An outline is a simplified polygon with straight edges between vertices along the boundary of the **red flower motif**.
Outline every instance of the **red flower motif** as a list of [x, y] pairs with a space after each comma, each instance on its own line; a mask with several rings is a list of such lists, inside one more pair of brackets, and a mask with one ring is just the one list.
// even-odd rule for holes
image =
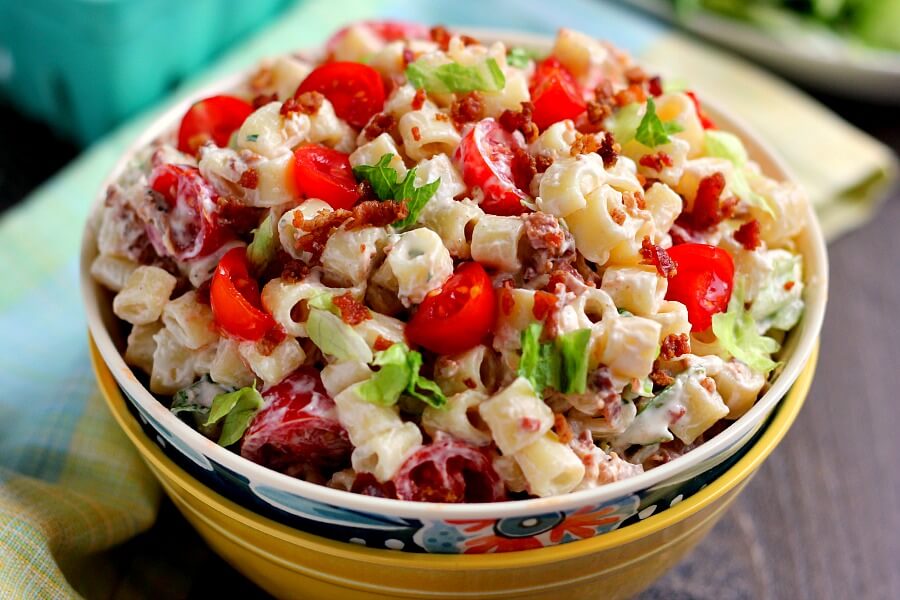
[[478, 520], [451, 520], [445, 521], [451, 525], [461, 525], [466, 526], [461, 528], [463, 532], [470, 533], [480, 531], [487, 528], [493, 527], [496, 521], [492, 519], [482, 519]]
[[468, 554], [479, 553], [505, 552], [526, 550], [540, 548], [544, 545], [535, 537], [508, 538], [492, 535], [488, 535], [483, 537], [467, 540], [464, 553]]
[[553, 543], [557, 543], [568, 533], [578, 539], [584, 539], [592, 537], [596, 534], [597, 527], [616, 523], [620, 517], [606, 515], [616, 512], [617, 506], [608, 506], [596, 512], [590, 512], [593, 507], [585, 507], [571, 514], [562, 522], [551, 530], [550, 539]]

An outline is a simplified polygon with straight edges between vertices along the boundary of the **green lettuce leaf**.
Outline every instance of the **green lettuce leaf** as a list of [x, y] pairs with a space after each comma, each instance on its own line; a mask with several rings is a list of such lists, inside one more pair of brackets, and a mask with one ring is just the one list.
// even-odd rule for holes
[[511, 47], [507, 54], [507, 62], [510, 66], [522, 69], [526, 68], [532, 60], [536, 60], [541, 56], [538, 52], [521, 47]]
[[717, 130], [707, 130], [705, 133], [705, 149], [707, 156], [714, 157], [724, 158], [730, 161], [737, 168], [742, 168], [746, 163], [748, 159], [747, 153], [740, 139], [735, 135], [728, 132]]
[[273, 210], [270, 210], [267, 216], [260, 226], [253, 231], [253, 238], [246, 250], [247, 259], [252, 267], [257, 273], [263, 270], [274, 256], [276, 252], [279, 242], [277, 227], [278, 220]]
[[206, 421], [203, 425], [210, 426], [216, 424], [224, 418], [218, 444], [227, 447], [239, 441], [254, 417], [264, 406], [263, 398], [254, 387], [245, 387], [233, 392], [220, 394], [214, 398]]
[[641, 105], [637, 103], [633, 103], [623, 107], [617, 111], [610, 117], [606, 121], [605, 125], [619, 143], [624, 144], [634, 139], [638, 127], [641, 122], [642, 118], [640, 113]]
[[557, 339], [557, 346], [561, 356], [563, 393], [584, 393], [586, 389], [588, 366], [588, 345], [591, 335], [591, 331], [588, 327], [560, 335]]
[[635, 133], [634, 138], [642, 144], [650, 148], [666, 144], [670, 141], [670, 135], [679, 132], [683, 130], [681, 126], [674, 122], [664, 122], [657, 116], [655, 103], [652, 98], [648, 98], [646, 107], [646, 111]]
[[315, 345], [325, 354], [332, 356], [342, 361], [355, 361], [370, 362], [373, 357], [371, 350], [361, 335], [339, 317], [329, 311], [311, 307], [306, 325], [308, 335]]
[[476, 65], [466, 66], [453, 62], [437, 65], [431, 64], [422, 59], [415, 61], [407, 66], [405, 73], [410, 84], [417, 89], [424, 89], [429, 92], [438, 93], [466, 93], [474, 91], [501, 91], [505, 86], [505, 76], [494, 58], [488, 58], [483, 62]]
[[787, 331], [793, 328], [801, 317], [804, 307], [802, 296], [803, 285], [802, 276], [802, 255], [793, 254], [785, 250], [776, 249], [767, 252], [766, 257], [771, 263], [771, 272], [766, 282], [755, 295], [749, 312], [764, 329], [772, 328]]
[[776, 367], [777, 363], [771, 359], [770, 355], [780, 349], [779, 343], [773, 339], [760, 334], [757, 322], [744, 306], [743, 293], [740, 286], [736, 285], [726, 312], [713, 315], [712, 322], [712, 329], [722, 347], [735, 358], [743, 362], [756, 372], [767, 373]]
[[364, 400], [378, 405], [389, 406], [396, 404], [403, 393], [436, 408], [443, 408], [448, 400], [435, 382], [420, 375], [419, 371], [422, 365], [422, 357], [419, 352], [411, 350], [403, 343], [396, 343], [387, 349], [376, 353], [372, 364], [379, 368], [370, 379], [360, 385], [357, 392]]
[[377, 197], [382, 201], [394, 199], [394, 192], [397, 182], [397, 171], [390, 164], [394, 155], [390, 153], [383, 154], [375, 165], [360, 165], [353, 168], [353, 173], [358, 180], [365, 180], [370, 183]]
[[557, 389], [561, 388], [561, 363], [559, 354], [552, 343], [544, 343], [540, 342], [543, 326], [539, 323], [532, 323], [523, 330], [521, 334], [522, 353], [520, 359], [518, 370], [518, 375], [528, 380], [536, 392], [540, 395], [546, 387], [551, 387]]
[[415, 187], [416, 168], [408, 170], [402, 182], [397, 183], [397, 173], [390, 165], [393, 155], [386, 152], [375, 165], [371, 166], [362, 165], [354, 168], [353, 172], [357, 178], [368, 180], [379, 199], [383, 201], [405, 201], [409, 212], [406, 217], [392, 224], [396, 229], [404, 229], [416, 223], [422, 210], [440, 186], [440, 178], [420, 187]]

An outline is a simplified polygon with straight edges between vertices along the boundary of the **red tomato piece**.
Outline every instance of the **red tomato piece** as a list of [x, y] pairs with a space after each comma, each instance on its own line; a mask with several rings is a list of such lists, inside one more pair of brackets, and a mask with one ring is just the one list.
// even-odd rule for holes
[[405, 461], [393, 479], [398, 499], [406, 500], [451, 503], [494, 502], [506, 499], [503, 481], [493, 468], [490, 458], [484, 451], [449, 436], [440, 434], [433, 442], [420, 448]]
[[524, 144], [521, 138], [507, 131], [492, 118], [487, 118], [475, 124], [464, 135], [456, 151], [454, 157], [460, 166], [465, 183], [470, 187], [479, 187], [485, 195], [480, 206], [487, 213], [501, 215], [516, 215], [527, 211], [521, 202], [528, 199], [527, 194], [517, 187], [513, 171], [513, 164], [515, 157], [515, 148], [524, 150]]
[[382, 41], [386, 43], [401, 40], [429, 40], [429, 28], [417, 23], [410, 23], [399, 21], [361, 21], [350, 26], [343, 28], [330, 37], [325, 46], [327, 55], [333, 55], [338, 46], [347, 34], [351, 27], [363, 27]]
[[271, 315], [262, 309], [257, 282], [249, 274], [249, 267], [244, 247], [238, 247], [227, 251], [218, 264], [210, 284], [210, 302], [216, 324], [222, 331], [231, 336], [246, 340], [255, 341], [260, 339], [276, 325]]
[[542, 131], [558, 121], [568, 119], [574, 119], [586, 110], [586, 104], [581, 90], [573, 75], [561, 64], [557, 58], [550, 56], [540, 63], [536, 68], [530, 88], [532, 101], [534, 105], [533, 120]]
[[178, 260], [187, 261], [205, 256], [216, 250], [226, 241], [232, 238], [232, 234], [220, 221], [218, 197], [215, 191], [195, 167], [170, 164], [161, 164], [152, 170], [149, 181], [151, 189], [159, 194], [168, 206], [168, 210], [154, 211], [148, 229], [148, 234], [158, 254], [172, 257]]
[[716, 124], [710, 119], [708, 117], [703, 110], [701, 103], [694, 92], [688, 91], [686, 93], [692, 101], [695, 107], [699, 119], [703, 128], [706, 129], [717, 129]]
[[439, 354], [450, 355], [468, 350], [481, 342], [494, 325], [496, 313], [496, 296], [490, 279], [482, 266], [476, 262], [462, 263], [441, 288], [428, 294], [406, 326], [406, 336], [411, 343], [419, 345]]
[[363, 128], [373, 115], [381, 111], [385, 100], [384, 86], [380, 74], [375, 69], [364, 64], [352, 62], [330, 62], [322, 65], [313, 70], [301, 83], [295, 93], [295, 98], [306, 92], [316, 91], [322, 93], [331, 103], [337, 116], [357, 128]]
[[223, 147], [227, 146], [232, 133], [241, 127], [246, 118], [254, 111], [251, 104], [239, 98], [225, 95], [220, 95], [204, 99], [192, 105], [183, 117], [178, 131], [178, 150], [194, 156], [205, 142], [211, 140], [218, 146]]
[[696, 243], [686, 243], [671, 247], [667, 252], [677, 267], [677, 274], [668, 280], [666, 299], [681, 302], [687, 307], [689, 320], [695, 332], [703, 331], [710, 327], [713, 315], [726, 310], [733, 289], [734, 267], [733, 259], [728, 252], [711, 245]]
[[317, 371], [308, 367], [301, 367], [280, 383], [263, 391], [262, 395], [268, 405], [255, 416], [244, 436], [241, 446], [241, 455], [256, 463], [293, 476], [308, 475], [310, 471], [339, 468], [349, 460], [352, 448], [348, 435], [337, 419], [333, 400], [327, 395]]
[[336, 209], [347, 209], [353, 206], [360, 196], [349, 159], [349, 155], [325, 146], [312, 144], [298, 147], [294, 152], [294, 177], [296, 186], [299, 192], [307, 197], [317, 198], [326, 202]]

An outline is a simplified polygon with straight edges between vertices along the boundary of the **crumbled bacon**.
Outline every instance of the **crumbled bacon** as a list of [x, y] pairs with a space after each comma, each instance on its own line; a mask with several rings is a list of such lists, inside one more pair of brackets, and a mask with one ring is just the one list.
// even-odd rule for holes
[[414, 125], [411, 129], [411, 134], [414, 140], [416, 141], [420, 141], [421, 139], [421, 132], [419, 127]]
[[542, 173], [546, 171], [553, 163], [553, 158], [546, 154], [541, 153], [534, 156], [535, 162], [536, 173]]
[[539, 132], [537, 125], [532, 121], [534, 106], [531, 102], [522, 102], [520, 111], [504, 110], [501, 114], [498, 120], [499, 124], [506, 130], [512, 133], [519, 130], [525, 138], [526, 142], [530, 143], [537, 139]]
[[369, 226], [378, 227], [383, 227], [402, 219], [408, 215], [408, 208], [406, 204], [401, 202], [382, 202], [371, 200], [359, 202], [351, 210], [341, 209], [330, 211], [321, 211], [311, 219], [304, 219], [302, 214], [298, 213], [294, 215], [293, 227], [308, 233], [297, 240], [297, 249], [309, 252], [316, 258], [320, 256], [328, 239], [334, 230], [343, 225], [348, 229], [355, 229]]
[[640, 158], [639, 163], [641, 165], [659, 172], [663, 170], [663, 168], [673, 166], [673, 161], [670, 155], [662, 151], [656, 152], [658, 153], [644, 155]]
[[438, 25], [431, 28], [429, 32], [432, 41], [436, 43], [440, 48], [442, 50], [446, 52], [449, 48], [449, 44], [452, 36], [445, 26]]
[[296, 100], [301, 113], [311, 115], [317, 114], [323, 103], [324, 99], [324, 95], [317, 91], [308, 91], [299, 95]]
[[252, 100], [252, 105], [255, 110], [270, 103], [278, 100], [278, 97], [276, 93], [270, 94], [260, 94], [255, 96]]
[[480, 44], [479, 40], [471, 36], [464, 34], [460, 34], [459, 37], [460, 41], [462, 42], [464, 46], [478, 45]]
[[310, 269], [307, 264], [299, 260], [292, 259], [285, 262], [282, 267], [280, 275], [281, 279], [287, 283], [296, 283], [301, 281], [309, 275]]
[[576, 133], [576, 139], [570, 149], [570, 155], [574, 157], [583, 154], [588, 154], [598, 152], [601, 147], [601, 142], [597, 140], [596, 136], [591, 134], [586, 135], [580, 133]]
[[788, 291], [792, 290], [796, 283], [795, 281], [787, 281], [783, 286], [786, 291]]
[[458, 128], [467, 123], [481, 120], [484, 109], [480, 94], [473, 92], [464, 95], [457, 99], [451, 104], [450, 111], [451, 118]]
[[553, 428], [560, 442], [564, 444], [567, 444], [575, 438], [567, 420], [563, 414], [555, 413], [554, 416], [554, 424]]
[[641, 84], [631, 84], [625, 89], [621, 90], [614, 95], [614, 101], [617, 106], [622, 107], [635, 103], [644, 103], [646, 100], [646, 94]]
[[756, 218], [741, 225], [739, 229], [734, 232], [734, 239], [743, 246], [746, 250], [751, 251], [755, 250], [761, 244], [760, 229], [760, 225]]
[[615, 223], [620, 226], [624, 224], [627, 216], [625, 212], [621, 209], [615, 206], [610, 212], [610, 216]]
[[476, 382], [470, 377], [468, 377], [463, 380], [463, 384], [469, 389], [476, 389], [478, 386]]
[[293, 113], [301, 113], [302, 109], [300, 104], [298, 100], [292, 97], [287, 99], [283, 102], [281, 107], [279, 111], [280, 115], [285, 118], [289, 118]]
[[536, 320], [542, 321], [557, 308], [557, 298], [554, 294], [544, 291], [539, 290], [535, 292], [534, 299], [534, 303], [532, 309], [532, 313]]
[[269, 330], [257, 343], [256, 348], [259, 353], [264, 356], [269, 356], [275, 349], [287, 336], [283, 329], [276, 326]]
[[595, 99], [598, 104], [608, 107], [611, 107], [615, 95], [612, 83], [609, 79], [603, 79], [595, 88]]
[[515, 300], [506, 287], [499, 289], [500, 310], [503, 315], [511, 315], [515, 307]]
[[680, 334], [670, 334], [663, 339], [660, 349], [659, 357], [665, 360], [671, 360], [690, 352], [690, 340], [685, 332]]
[[392, 129], [396, 126], [397, 122], [395, 117], [389, 113], [382, 112], [373, 116], [363, 130], [363, 133], [367, 140], [371, 140], [386, 132], [390, 133]]
[[723, 215], [720, 209], [720, 197], [726, 185], [725, 177], [721, 172], [717, 172], [705, 177], [699, 182], [693, 207], [690, 217], [692, 226], [699, 230], [708, 230], [722, 221]]
[[588, 122], [593, 125], [602, 125], [606, 118], [612, 115], [612, 107], [607, 103], [603, 103], [595, 101], [591, 101], [587, 103], [587, 110], [586, 114]]
[[359, 201], [367, 201], [378, 200], [373, 187], [369, 181], [364, 179], [357, 183], [356, 189], [359, 196]]
[[355, 299], [350, 292], [338, 296], [334, 296], [332, 300], [333, 304], [339, 309], [341, 318], [347, 324], [353, 326], [371, 318], [371, 312], [363, 303]]
[[641, 263], [655, 266], [660, 277], [668, 279], [674, 277], [677, 273], [677, 266], [666, 250], [657, 244], [653, 244], [649, 236], [645, 236], [642, 241], [642, 245], [640, 252], [642, 259]]
[[640, 66], [635, 65], [630, 67], [626, 70], [624, 74], [629, 84], [641, 84], [645, 82], [648, 78], [647, 74], [643, 70]]
[[608, 168], [612, 167], [617, 161], [621, 148], [611, 132], [605, 132], [604, 136], [599, 148], [596, 151], [602, 159], [605, 167]]
[[536, 212], [526, 215], [523, 219], [523, 227], [525, 235], [531, 247], [537, 250], [547, 250], [555, 256], [561, 255], [565, 249], [566, 243], [566, 233], [556, 216], [542, 212]]
[[411, 110], [420, 110], [424, 105], [424, 103], [427, 97], [424, 89], [417, 89], [413, 98], [411, 102]]
[[661, 77], [657, 75], [650, 78], [647, 83], [649, 93], [653, 96], [657, 97], [661, 96], [664, 92]]
[[394, 202], [364, 201], [355, 205], [352, 210], [352, 221], [346, 225], [348, 229], [356, 229], [369, 226], [376, 227], [384, 227], [404, 218], [409, 215], [409, 210], [406, 204], [401, 202]]
[[622, 193], [622, 200], [628, 213], [633, 216], [638, 216], [638, 212], [644, 210], [646, 206], [645, 200], [643, 194], [626, 191]]
[[253, 168], [247, 168], [241, 175], [238, 182], [240, 186], [246, 189], [255, 189], [258, 187], [259, 179], [258, 172]]
[[537, 172], [535, 159], [522, 147], [516, 146], [511, 149], [512, 156], [511, 169], [514, 183], [521, 189], [528, 190], [531, 182]]
[[653, 363], [653, 367], [649, 377], [652, 382], [656, 385], [664, 387], [674, 383], [674, 379], [668, 371], [661, 368], [658, 360]]
[[373, 347], [374, 351], [384, 351], [390, 348], [393, 344], [393, 342], [382, 336], [378, 335], [375, 340]]

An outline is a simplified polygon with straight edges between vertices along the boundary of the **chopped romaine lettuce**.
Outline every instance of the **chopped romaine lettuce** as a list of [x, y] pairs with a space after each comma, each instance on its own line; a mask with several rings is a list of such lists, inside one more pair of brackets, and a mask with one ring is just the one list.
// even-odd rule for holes
[[411, 350], [403, 343], [395, 343], [386, 350], [377, 352], [372, 365], [380, 367], [371, 378], [359, 386], [358, 394], [366, 401], [385, 406], [395, 405], [404, 393], [435, 408], [440, 408], [446, 405], [446, 397], [435, 382], [419, 374], [423, 359], [419, 352]]
[[264, 406], [263, 398], [254, 387], [246, 387], [235, 391], [218, 395], [213, 400], [205, 425], [210, 426], [216, 424], [224, 418], [218, 444], [222, 446], [229, 446], [239, 441], [255, 416]]
[[328, 311], [317, 308], [311, 308], [306, 326], [309, 337], [323, 353], [344, 361], [355, 361], [370, 362], [373, 358], [371, 350], [361, 335], [339, 317]]
[[727, 312], [713, 315], [712, 322], [712, 329], [722, 347], [732, 356], [748, 365], [752, 370], [762, 373], [767, 373], [777, 366], [776, 362], [771, 359], [770, 355], [780, 349], [780, 345], [773, 339], [760, 334], [759, 326], [751, 313], [745, 309], [742, 289], [740, 285], [735, 285]]
[[750, 310], [751, 315], [759, 323], [762, 330], [773, 328], [785, 331], [792, 329], [800, 319], [804, 306], [802, 295], [803, 286], [802, 279], [802, 256], [784, 250], [776, 249], [767, 252], [766, 259], [771, 263], [771, 271], [765, 285], [760, 288], [753, 300]]
[[256, 272], [262, 271], [269, 262], [275, 256], [279, 241], [277, 226], [278, 220], [274, 210], [270, 210], [267, 216], [260, 226], [253, 231], [253, 238], [246, 251], [247, 258], [250, 264]]
[[453, 62], [436, 65], [420, 59], [408, 65], [405, 72], [409, 83], [418, 89], [423, 89], [433, 93], [466, 93], [474, 91], [499, 91], [503, 89], [506, 83], [504, 74], [494, 58], [488, 58], [484, 61], [470, 66], [466, 66]]

